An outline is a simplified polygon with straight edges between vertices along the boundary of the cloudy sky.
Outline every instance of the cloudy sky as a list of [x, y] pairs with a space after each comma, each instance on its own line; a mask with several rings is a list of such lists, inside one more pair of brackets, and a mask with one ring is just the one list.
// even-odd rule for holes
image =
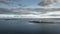
[[[34, 8], [39, 8], [43, 6], [39, 6], [38, 3], [42, 1], [40, 0], [8, 0], [10, 1], [6, 0], [0, 0], [0, 7], [4, 7], [7, 8], [5, 7], [14, 8], [21, 7], [21, 6], [25, 7]], [[56, 3], [55, 5], [54, 3], [52, 7], [60, 7], [60, 3]], [[45, 0], [43, 0], [43, 1], [44, 1]], [[12, 4], [9, 4], [10, 3]], [[10, 5], [7, 5], [8, 4]], [[60, 0], [59, 0], [59, 1], [60, 1]]]
[[[5, 14], [9, 14], [10, 13], [11, 14], [12, 13], [12, 14], [39, 14], [40, 15], [41, 13], [40, 9], [39, 12], [38, 11], [29, 11], [29, 10], [27, 10], [25, 11], [25, 10], [22, 10], [22, 11], [20, 9], [18, 10], [18, 9], [14, 9], [14, 10], [11, 9], [12, 10], [8, 9], [8, 8], [20, 8], [20, 7], [28, 7], [28, 8], [40, 8], [48, 5], [54, 5], [50, 7], [57, 7], [57, 8], [60, 8], [60, 3], [57, 2], [60, 1], [60, 0], [57, 1], [54, 1], [52, 2], [52, 0], [50, 0], [48, 2], [44, 0], [10, 0], [8, 1], [8, 0], [0, 0], [0, 14], [6, 13]], [[55, 14], [57, 12], [59, 16], [60, 15], [60, 11], [55, 11]], [[51, 12], [43, 13], [49, 15], [51, 14]], [[39, 5], [40, 2], [43, 2]], [[52, 13], [54, 13], [53, 11]], [[47, 3], [46, 2], [47, 2]], [[43, 4], [43, 5], [42, 5]], [[7, 9], [6, 8], [7, 8]]]

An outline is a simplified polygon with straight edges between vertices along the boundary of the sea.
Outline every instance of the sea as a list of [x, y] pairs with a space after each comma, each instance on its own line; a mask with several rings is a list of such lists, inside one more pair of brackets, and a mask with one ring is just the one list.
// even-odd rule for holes
[[[56, 19], [49, 18], [51, 19], [45, 18], [47, 19], [36, 18], [32, 19], [34, 18], [19, 18], [21, 19], [13, 20], [0, 20], [0, 33], [5, 34], [59, 34], [60, 32], [60, 23], [56, 21], [60, 21], [60, 20], [56, 18]], [[50, 21], [48, 20], [54, 21], [55, 19], [55, 23], [53, 24], [44, 24], [38, 23], [28, 22], [31, 21], [42, 21], [40, 20], [45, 21]]]

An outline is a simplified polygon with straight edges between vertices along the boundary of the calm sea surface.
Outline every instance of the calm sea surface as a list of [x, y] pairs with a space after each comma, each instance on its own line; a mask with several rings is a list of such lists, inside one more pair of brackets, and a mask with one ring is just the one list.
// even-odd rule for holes
[[[53, 20], [53, 18], [52, 20], [51, 20], [51, 19], [31, 19], [25, 18], [27, 19], [14, 20], [0, 20], [0, 31], [3, 32], [15, 32], [13, 33], [18, 32], [23, 34], [27, 33], [34, 34], [45, 32], [48, 33], [52, 32], [50, 33], [54, 32], [52, 33], [60, 33], [60, 26], [59, 22], [56, 22], [55, 24], [46, 24], [34, 23], [32, 23], [28, 22], [32, 20], [35, 21], [41, 21], [41, 20], [45, 21], [43, 20], [48, 21], [49, 20], [54, 21], [56, 19]], [[59, 21], [59, 18], [58, 20]], [[57, 21], [57, 20], [56, 20], [56, 21]]]

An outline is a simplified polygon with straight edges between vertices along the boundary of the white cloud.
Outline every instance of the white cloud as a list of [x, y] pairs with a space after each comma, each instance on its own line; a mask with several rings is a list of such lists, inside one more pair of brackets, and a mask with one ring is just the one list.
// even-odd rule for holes
[[48, 12], [42, 15], [50, 16], [48, 15], [58, 15], [56, 16], [60, 15], [60, 11], [56, 11], [52, 12]]

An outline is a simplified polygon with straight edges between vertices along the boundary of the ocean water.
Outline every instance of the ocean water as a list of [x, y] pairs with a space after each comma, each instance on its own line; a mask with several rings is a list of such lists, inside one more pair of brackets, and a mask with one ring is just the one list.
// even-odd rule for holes
[[[60, 27], [59, 28], [60, 24], [57, 22], [53, 24], [41, 24], [41, 23], [32, 23], [28, 21], [40, 21], [40, 20], [43, 20], [44, 21], [45, 19], [37, 19], [37, 18], [36, 19], [31, 19], [32, 18], [28, 19], [27, 17], [26, 19], [21, 18], [20, 20], [0, 20], [0, 33], [3, 33], [4, 34], [6, 33], [6, 34], [18, 34], [19, 33], [19, 34], [59, 34], [60, 33]], [[46, 19], [46, 21], [49, 20], [49, 19]], [[51, 20], [51, 19], [50, 19]], [[54, 20], [55, 20], [55, 19]]]

